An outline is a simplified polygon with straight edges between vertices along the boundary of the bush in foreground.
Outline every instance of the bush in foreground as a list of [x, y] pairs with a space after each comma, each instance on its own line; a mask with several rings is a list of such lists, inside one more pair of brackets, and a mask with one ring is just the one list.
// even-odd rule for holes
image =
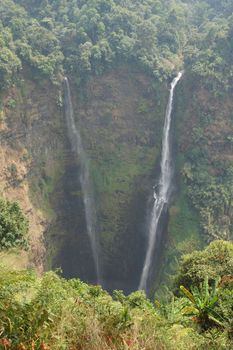
[[[233, 305], [232, 300], [233, 280], [232, 276], [220, 276], [214, 287], [206, 277], [200, 288], [194, 284], [189, 289], [182, 287], [184, 296], [175, 297], [170, 291], [166, 302], [157, 301], [153, 303], [146, 298], [144, 292], [138, 291], [126, 296], [120, 291], [114, 291], [112, 297], [99, 286], [88, 285], [77, 279], [67, 281], [53, 272], [45, 273], [42, 277], [38, 277], [33, 271], [13, 271], [1, 266], [0, 271], [0, 349], [25, 350], [83, 350], [164, 350], [169, 349], [180, 350], [193, 349], [228, 350], [232, 349], [232, 333]], [[217, 242], [214, 247], [223, 253], [223, 261], [230, 250], [222, 250], [223, 242]], [[213, 245], [204, 251], [212, 251]]]

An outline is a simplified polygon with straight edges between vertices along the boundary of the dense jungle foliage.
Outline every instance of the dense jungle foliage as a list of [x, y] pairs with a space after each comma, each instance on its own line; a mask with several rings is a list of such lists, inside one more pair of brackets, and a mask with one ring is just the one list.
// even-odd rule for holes
[[82, 1], [52, 0], [31, 1], [25, 0], [2, 0], [0, 6], [1, 45], [0, 60], [0, 66], [1, 88], [7, 87], [18, 77], [17, 73], [24, 67], [28, 65], [40, 74], [54, 79], [65, 70], [68, 73], [75, 73], [80, 77], [87, 77], [88, 73], [101, 74], [105, 69], [123, 61], [136, 62], [160, 79], [165, 79], [170, 76], [178, 69], [186, 67], [204, 79], [208, 78], [208, 84], [215, 86], [219, 85], [227, 89], [232, 82], [233, 68], [232, 69], [233, 6], [230, 0], [211, 1], [207, 0], [192, 1], [172, 0], [145, 0], [141, 1], [101, 0]]
[[141, 350], [168, 349], [180, 350], [193, 349], [232, 349], [233, 327], [232, 277], [233, 273], [233, 246], [230, 242], [214, 241], [205, 251], [197, 252], [183, 257], [179, 274], [176, 283], [185, 283], [180, 288], [180, 292], [176, 291], [176, 295], [167, 291], [163, 300], [153, 302], [146, 299], [144, 292], [138, 291], [126, 296], [120, 291], [114, 291], [112, 297], [99, 286], [90, 286], [76, 279], [66, 281], [50, 271], [39, 278], [33, 271], [24, 271], [10, 270], [2, 265], [0, 271], [0, 349], [43, 350], [70, 349], [103, 349]]

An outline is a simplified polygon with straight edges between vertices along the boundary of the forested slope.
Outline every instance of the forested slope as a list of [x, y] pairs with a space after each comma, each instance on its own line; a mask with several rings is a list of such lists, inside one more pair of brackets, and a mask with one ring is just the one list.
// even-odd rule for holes
[[231, 60], [232, 48], [232, 14], [233, 10], [231, 2], [224, 0], [216, 2], [210, 1], [146, 1], [102, 1], [43, 1], [3, 0], [0, 9], [2, 27], [1, 34], [2, 57], [1, 62], [2, 86], [9, 84], [23, 64], [28, 64], [41, 74], [55, 78], [58, 72], [75, 72], [80, 77], [87, 77], [88, 73], [101, 74], [107, 67], [111, 67], [121, 60], [136, 61], [143, 67], [160, 79], [165, 79], [185, 64], [190, 69], [197, 74], [210, 80], [212, 84], [221, 83], [227, 88], [232, 81], [232, 64]]

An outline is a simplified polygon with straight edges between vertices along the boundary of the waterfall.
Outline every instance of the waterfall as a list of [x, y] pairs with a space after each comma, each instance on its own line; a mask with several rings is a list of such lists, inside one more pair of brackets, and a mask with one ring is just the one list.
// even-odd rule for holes
[[89, 162], [86, 154], [83, 148], [81, 136], [78, 130], [75, 125], [73, 113], [73, 108], [72, 104], [70, 88], [68, 79], [65, 77], [64, 81], [65, 91], [65, 116], [66, 118], [69, 137], [73, 150], [79, 158], [81, 171], [80, 174], [80, 182], [83, 194], [86, 224], [87, 226], [87, 231], [91, 246], [91, 248], [95, 265], [97, 278], [97, 282], [100, 282], [100, 269], [98, 249], [98, 241], [96, 235], [96, 219], [95, 206], [94, 206], [92, 189], [89, 172]]
[[163, 133], [162, 149], [161, 164], [161, 172], [159, 182], [159, 187], [157, 193], [153, 190], [154, 203], [153, 206], [150, 219], [148, 242], [147, 246], [147, 250], [142, 272], [140, 280], [139, 289], [147, 290], [147, 282], [153, 258], [153, 253], [155, 248], [158, 231], [158, 224], [165, 205], [169, 202], [171, 192], [172, 176], [173, 173], [172, 168], [170, 142], [171, 117], [172, 115], [173, 101], [174, 91], [177, 84], [182, 76], [182, 72], [179, 72], [177, 76], [173, 80], [171, 84], [170, 92], [166, 112]]

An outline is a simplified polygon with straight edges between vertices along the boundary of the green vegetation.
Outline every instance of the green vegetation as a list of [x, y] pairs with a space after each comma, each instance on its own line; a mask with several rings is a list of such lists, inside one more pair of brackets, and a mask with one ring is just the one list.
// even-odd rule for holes
[[184, 255], [180, 263], [180, 271], [178, 275], [176, 283], [177, 287], [183, 285], [188, 288], [193, 284], [198, 285], [204, 281], [206, 275], [208, 275], [209, 279], [212, 283], [220, 276], [231, 274], [233, 269], [233, 247], [232, 243], [218, 240], [213, 242], [203, 251], [197, 251], [190, 254]]
[[28, 221], [24, 215], [18, 204], [15, 202], [11, 202], [0, 198], [0, 250], [4, 249], [8, 249], [14, 247], [18, 247], [27, 248], [27, 241], [26, 236], [28, 232]]
[[176, 194], [174, 203], [169, 210], [168, 237], [165, 247], [164, 266], [161, 270], [160, 274], [161, 288], [162, 293], [164, 285], [171, 286], [174, 281], [174, 275], [176, 274], [179, 267], [179, 261], [182, 255], [190, 253], [194, 250], [202, 248], [204, 245], [203, 238], [201, 234], [200, 219], [196, 210], [192, 206], [187, 194], [187, 188], [185, 184], [181, 182], [179, 190]]
[[217, 304], [218, 298], [217, 291], [218, 293], [217, 286], [218, 281], [215, 281], [214, 287], [210, 290], [208, 281], [208, 277], [206, 277], [204, 282], [200, 287], [200, 289], [196, 288], [192, 288], [192, 293], [183, 286], [179, 286], [181, 291], [192, 304], [193, 306], [189, 307], [185, 310], [190, 316], [195, 316], [197, 321], [200, 325], [202, 329], [206, 329], [210, 328], [214, 324], [220, 326], [224, 326], [224, 318], [215, 311], [215, 305]]
[[217, 99], [214, 96], [212, 91], [204, 88], [202, 82], [194, 81], [188, 76], [178, 96], [176, 113], [179, 117], [176, 125], [175, 135], [179, 151], [179, 155], [176, 159], [179, 171], [179, 185], [189, 200], [185, 202], [192, 209], [193, 213], [197, 212], [199, 216], [198, 222], [203, 233], [204, 240], [208, 242], [214, 239], [227, 239], [231, 240], [233, 237], [232, 223], [233, 203], [232, 198], [233, 190], [232, 163], [230, 139], [232, 118], [231, 113], [226, 107], [231, 93], [226, 93]]
[[143, 349], [147, 350], [158, 349], [170, 350], [181, 349], [215, 349], [230, 350], [232, 346], [232, 328], [233, 306], [231, 297], [233, 278], [233, 265], [228, 270], [228, 275], [222, 270], [220, 275], [221, 261], [212, 260], [213, 251], [224, 259], [233, 261], [233, 244], [220, 241], [201, 252], [197, 252], [190, 256], [195, 264], [196, 255], [206, 254], [207, 273], [214, 268], [220, 280], [213, 285], [206, 276], [200, 290], [196, 284], [197, 276], [193, 274], [190, 290], [181, 286], [182, 294], [178, 297], [174, 296], [170, 291], [167, 295], [167, 300], [151, 302], [145, 296], [144, 292], [138, 291], [126, 296], [120, 291], [114, 291], [112, 297], [99, 286], [90, 286], [76, 279], [66, 281], [53, 272], [49, 272], [40, 277], [36, 276], [33, 271], [22, 271], [10, 270], [2, 265], [0, 271], [0, 349], [24, 350], [59, 349], [118, 350]]
[[232, 64], [231, 60], [233, 20], [231, 15], [233, 10], [229, 1], [223, 0], [216, 2], [206, 0], [192, 1], [178, 0], [174, 1], [148, 0], [138, 1], [105, 0], [85, 1], [49, 0], [39, 1], [17, 0], [2, 0], [0, 7], [0, 17], [1, 35], [0, 39], [1, 51], [0, 61], [1, 87], [6, 87], [15, 80], [21, 68], [28, 64], [33, 70], [33, 74], [43, 75], [54, 79], [64, 70], [69, 73], [75, 74], [80, 78], [86, 78], [90, 74], [98, 74], [120, 62], [137, 62], [146, 70], [161, 80], [166, 79], [184, 64], [195, 74], [208, 80], [208, 84], [215, 87], [219, 84], [228, 89], [232, 81]]
[[[187, 185], [189, 198], [191, 199], [193, 206], [197, 209], [200, 214], [200, 220], [204, 232], [209, 239], [224, 238], [231, 239], [233, 233], [230, 225], [224, 223], [223, 217], [229, 223], [231, 220], [232, 211], [233, 169], [231, 161], [219, 159], [213, 159], [218, 151], [215, 146], [216, 152], [214, 156], [210, 147], [211, 138], [207, 137], [209, 133], [208, 129], [218, 120], [214, 114], [206, 126], [202, 125], [203, 116], [201, 113], [199, 122], [197, 123], [198, 127], [193, 127], [191, 142], [193, 147], [188, 150], [185, 155], [185, 162], [181, 171], [183, 178]], [[226, 138], [224, 140], [225, 150], [221, 150], [223, 156], [228, 147]], [[228, 122], [226, 116], [226, 123]]]

